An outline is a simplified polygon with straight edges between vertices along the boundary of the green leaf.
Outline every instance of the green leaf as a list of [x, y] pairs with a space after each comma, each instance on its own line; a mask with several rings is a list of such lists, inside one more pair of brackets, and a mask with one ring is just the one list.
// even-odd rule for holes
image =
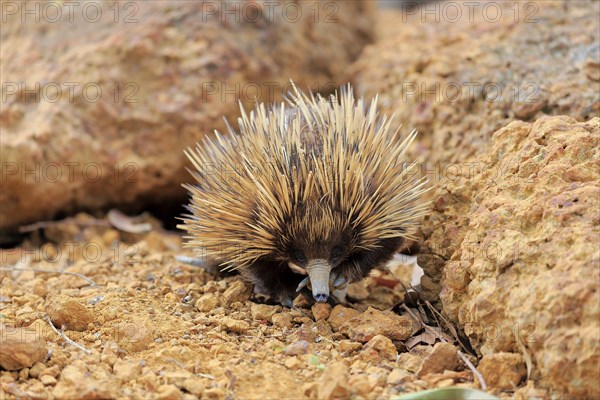
[[458, 388], [443, 388], [439, 389], [434, 389], [412, 393], [393, 398], [392, 400], [498, 400], [500, 399], [489, 394], [476, 389]]

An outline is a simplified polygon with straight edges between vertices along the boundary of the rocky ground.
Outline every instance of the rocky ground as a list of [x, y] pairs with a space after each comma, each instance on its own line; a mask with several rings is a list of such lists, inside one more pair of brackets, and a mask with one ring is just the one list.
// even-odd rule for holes
[[[413, 266], [397, 260], [390, 265], [390, 273], [378, 273], [363, 283], [350, 287], [348, 304], [315, 306], [299, 297], [293, 310], [270, 304], [269, 300], [252, 294], [252, 288], [235, 276], [213, 277], [201, 269], [177, 261], [181, 242], [179, 234], [162, 230], [157, 222], [147, 216], [131, 219], [119, 215], [98, 219], [82, 214], [64, 221], [32, 226], [30, 240], [19, 248], [3, 250], [0, 293], [1, 351], [0, 394], [1, 399], [28, 398], [149, 398], [172, 399], [212, 398], [269, 399], [292, 398], [388, 398], [393, 395], [425, 389], [452, 386], [472, 388], [481, 386], [458, 356], [477, 362], [456, 340], [448, 326], [424, 309], [428, 306], [406, 292], [400, 283], [410, 284]], [[481, 372], [494, 394], [507, 397], [537, 393], [543, 397], [544, 392], [522, 384], [526, 373], [523, 359], [497, 358], [481, 365]]]

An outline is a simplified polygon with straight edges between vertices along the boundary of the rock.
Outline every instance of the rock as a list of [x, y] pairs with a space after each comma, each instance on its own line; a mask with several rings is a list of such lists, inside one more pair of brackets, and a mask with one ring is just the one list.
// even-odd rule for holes
[[387, 384], [392, 385], [399, 385], [401, 384], [411, 376], [411, 374], [410, 374], [404, 370], [396, 368], [391, 371], [387, 377], [386, 382]]
[[519, 388], [514, 391], [514, 399], [517, 400], [543, 399], [550, 398], [549, 393], [548, 395], [548, 390], [540, 388], [536, 388], [533, 381], [529, 380], [524, 387]]
[[[59, 365], [55, 364], [50, 367], [44, 368], [44, 369], [40, 371], [39, 375], [41, 376], [48, 375], [53, 377], [56, 378], [59, 376], [61, 369]], [[54, 352], [52, 355], [52, 361], [54, 362], [56, 357]]]
[[204, 383], [195, 377], [191, 378], [189, 378], [184, 381], [182, 385], [185, 390], [190, 393], [198, 397], [202, 397], [202, 395], [206, 387]]
[[293, 307], [294, 307], [299, 309], [310, 308], [312, 301], [309, 297], [304, 295], [304, 294], [299, 293], [294, 299], [292, 303]]
[[[375, 335], [363, 348], [361, 358], [366, 359], [372, 360], [385, 359], [391, 361], [395, 361], [397, 356], [397, 351], [395, 346], [392, 341], [388, 338], [384, 336], [380, 335]], [[375, 357], [372, 356], [374, 353]]]
[[362, 347], [361, 343], [349, 341], [350, 340], [342, 340], [340, 341], [339, 342], [339, 350], [345, 353], [351, 353], [358, 350], [362, 348]]
[[203, 393], [203, 398], [205, 398], [211, 400], [218, 400], [223, 399], [226, 397], [226, 393], [224, 389], [220, 388], [208, 388], [210, 389], [206, 389]]
[[284, 353], [291, 356], [306, 354], [308, 353], [309, 346], [309, 342], [305, 340], [299, 340], [287, 346], [284, 349]]
[[254, 320], [264, 320], [270, 322], [272, 321], [272, 318], [276, 313], [281, 312], [282, 308], [279, 306], [273, 306], [262, 304], [251, 303], [250, 308], [251, 313]]
[[[600, 25], [597, 4], [590, 2], [535, 2], [535, 22], [522, 14], [515, 16], [511, 3], [499, 2], [497, 10], [498, 20], [490, 21], [486, 6], [458, 2], [453, 4], [459, 17], [455, 19], [440, 15], [444, 10], [427, 11], [424, 7], [413, 13], [386, 12], [379, 41], [367, 47], [348, 71], [348, 79], [354, 82], [356, 92], [370, 98], [378, 94], [382, 112], [389, 114], [395, 113], [404, 133], [416, 129], [420, 132], [419, 143], [411, 150], [428, 162], [417, 173], [428, 174], [435, 182], [459, 170], [468, 171], [476, 157], [489, 148], [492, 133], [515, 119], [534, 121], [544, 115], [569, 115], [582, 122], [598, 114], [600, 82], [594, 78], [598, 73], [586, 74], [590, 70], [598, 71], [597, 66]], [[431, 250], [446, 250], [442, 247]], [[540, 29], [530, 29], [534, 25]]]
[[57, 379], [55, 377], [48, 375], [44, 375], [40, 377], [40, 381], [46, 386], [49, 386], [54, 385], [57, 383]]
[[326, 319], [329, 317], [332, 310], [330, 305], [326, 303], [316, 303], [316, 304], [312, 306], [312, 312], [315, 319], [315, 321]]
[[216, 294], [204, 294], [196, 301], [194, 305], [197, 310], [203, 312], [210, 312], [219, 305], [219, 300]]
[[[448, 320], [462, 328], [473, 346], [485, 355], [501, 352], [523, 353], [522, 348], [530, 355], [541, 376], [540, 384], [553, 390], [557, 397], [600, 397], [600, 372], [597, 367], [600, 362], [595, 335], [600, 329], [600, 295], [597, 284], [598, 238], [600, 199], [600, 152], [600, 119], [595, 118], [587, 122], [576, 122], [572, 117], [542, 117], [534, 123], [514, 122], [494, 133], [492, 148], [478, 161], [484, 167], [470, 175], [441, 181], [433, 203], [443, 206], [435, 207], [428, 221], [432, 228], [425, 231], [425, 248], [437, 250], [447, 261], [432, 262], [426, 257], [418, 263], [431, 272], [439, 267], [442, 272], [441, 281], [421, 281], [433, 293], [437, 292], [436, 285], [441, 285], [440, 301]], [[515, 341], [515, 331], [521, 343]]]
[[6, 370], [19, 370], [23, 368], [28, 368], [37, 365], [45, 360], [48, 354], [47, 344], [43, 337], [38, 332], [24, 328], [18, 328], [0, 324], [0, 367]]
[[161, 375], [165, 384], [171, 385], [171, 384], [181, 388], [186, 380], [194, 377], [193, 373], [189, 371], [185, 370], [181, 370], [177, 371], [165, 372]]
[[37, 378], [40, 376], [40, 372], [46, 368], [45, 364], [44, 364], [40, 362], [36, 362], [30, 369], [29, 372], [29, 376], [33, 378]]
[[158, 389], [157, 393], [156, 398], [160, 400], [179, 400], [183, 399], [183, 393], [174, 385], [161, 385]]
[[413, 322], [410, 318], [394, 314], [390, 312], [383, 312], [370, 307], [366, 311], [346, 322], [339, 328], [340, 332], [347, 334], [350, 339], [364, 343], [368, 342], [377, 335], [382, 335], [394, 340], [404, 340], [411, 336], [413, 329]]
[[310, 343], [314, 343], [317, 336], [317, 329], [312, 321], [310, 324], [302, 324], [299, 328], [295, 329], [293, 333], [290, 335], [288, 340], [295, 341], [300, 340], [304, 340]]
[[363, 396], [368, 397], [372, 392], [374, 386], [367, 375], [361, 374], [359, 375], [351, 375], [349, 379], [349, 385], [354, 393], [356, 392]]
[[287, 369], [296, 370], [300, 368], [301, 364], [297, 357], [291, 357], [287, 359], [286, 359], [284, 363]]
[[[226, 10], [229, 16], [207, 10], [220, 4], [202, 1], [185, 3], [176, 8], [164, 2], [146, 2], [136, 7], [136, 23], [115, 23], [109, 3], [98, 5], [99, 20], [91, 22], [84, 12], [69, 12], [71, 20], [65, 23], [36, 18], [22, 21], [19, 11], [3, 20], [3, 92], [5, 96], [0, 121], [4, 137], [0, 150], [0, 157], [3, 161], [0, 230], [3, 234], [23, 224], [51, 218], [59, 213], [69, 213], [77, 209], [95, 209], [118, 205], [132, 209], [146, 209], [149, 204], [182, 204], [186, 197], [179, 183], [190, 180], [182, 149], [193, 145], [207, 132], [224, 128], [223, 115], [233, 122], [239, 114], [237, 99], [249, 106], [254, 100], [271, 102], [281, 99], [291, 76], [299, 86], [329, 91], [342, 83], [343, 70], [373, 37], [373, 3], [335, 1], [335, 23], [327, 20], [325, 9], [317, 16], [309, 3], [298, 3], [300, 20], [289, 21], [284, 3], [262, 7], [257, 3], [248, 7], [258, 9], [259, 17], [247, 15], [247, 7]], [[67, 36], [73, 38], [68, 47], [62, 40]]]
[[45, 310], [50, 317], [54, 325], [59, 329], [63, 327], [68, 330], [84, 331], [88, 328], [88, 324], [94, 322], [94, 316], [91, 311], [78, 301], [66, 295], [53, 295], [47, 299], [45, 306]]
[[349, 321], [360, 314], [357, 310], [343, 306], [338, 304], [332, 309], [328, 318], [328, 322], [334, 331], [338, 331], [341, 326], [345, 323]]
[[115, 389], [116, 385], [106, 372], [102, 370], [86, 367], [82, 360], [67, 366], [61, 371], [60, 378], [53, 390], [52, 395], [56, 398], [82, 398], [91, 399], [114, 398], [116, 397]]
[[137, 352], [145, 350], [154, 340], [154, 329], [148, 320], [141, 319], [136, 319], [129, 322], [121, 322], [115, 325], [114, 329], [115, 335], [115, 340], [122, 349], [132, 352]]
[[221, 324], [225, 330], [229, 332], [240, 333], [244, 333], [250, 329], [250, 325], [246, 321], [240, 320], [235, 319], [230, 317], [226, 317], [222, 319]]
[[441, 373], [447, 370], [453, 371], [459, 366], [460, 362], [457, 351], [457, 349], [453, 344], [443, 342], [445, 343], [438, 343], [434, 345], [433, 350], [428, 356], [424, 358], [416, 374], [419, 378], [429, 374], [436, 373]]
[[226, 303], [240, 302], [244, 302], [248, 300], [252, 293], [252, 286], [246, 282], [239, 279], [230, 284], [227, 288], [223, 294], [223, 298]]
[[512, 390], [519, 385], [522, 380], [526, 377], [527, 373], [526, 365], [523, 358], [520, 354], [502, 352], [484, 356], [478, 364], [477, 369], [482, 375], [488, 387], [504, 390]]
[[403, 353], [399, 355], [398, 361], [398, 365], [407, 371], [414, 373], [418, 371], [423, 361], [423, 357], [409, 353]]
[[113, 368], [113, 372], [116, 378], [123, 382], [127, 382], [132, 381], [136, 379], [141, 375], [142, 369], [142, 363], [130, 360], [123, 360], [119, 359], [114, 363]]
[[292, 325], [292, 317], [289, 312], [283, 312], [275, 314], [274, 314], [272, 318], [272, 323], [276, 326], [283, 328], [290, 328]]
[[309, 383], [304, 383], [302, 386], [302, 392], [306, 398], [312, 399], [316, 399], [317, 397], [317, 392], [318, 386], [317, 382], [307, 382]]
[[370, 293], [364, 281], [361, 281], [350, 284], [348, 287], [348, 294], [347, 292], [348, 297], [357, 301], [364, 300], [368, 298]]
[[370, 366], [366, 368], [367, 375], [370, 383], [373, 388], [380, 387], [385, 385], [386, 379], [389, 372], [388, 368], [382, 368], [378, 366]]
[[319, 336], [328, 338], [332, 338], [333, 332], [330, 326], [326, 320], [322, 319], [317, 321], [316, 321], [312, 327], [312, 330], [316, 332]]
[[317, 388], [318, 398], [325, 400], [347, 398], [350, 394], [350, 388], [348, 382], [348, 367], [342, 362], [336, 362], [327, 366], [320, 379]]

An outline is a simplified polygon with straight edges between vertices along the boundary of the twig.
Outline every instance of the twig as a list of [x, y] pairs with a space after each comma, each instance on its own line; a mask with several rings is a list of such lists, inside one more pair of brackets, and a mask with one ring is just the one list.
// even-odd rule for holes
[[199, 376], [200, 377], [209, 379], [214, 380], [216, 379], [216, 377], [212, 375], [203, 373], [196, 373], [195, 375]]
[[447, 340], [439, 333], [431, 327], [424, 323], [422, 319], [418, 318], [417, 317], [405, 304], [402, 304], [402, 306], [411, 316], [416, 322], [418, 322], [425, 331], [430, 333], [434, 335], [438, 339], [442, 342], [447, 342]]
[[68, 343], [76, 347], [81, 350], [87, 354], [91, 355], [92, 351], [75, 342], [69, 338], [62, 332], [57, 329], [52, 322], [49, 315], [47, 313], [44, 317], [44, 319], [50, 326], [54, 331], [56, 333]]
[[[435, 312], [431, 311], [432, 306], [430, 305], [428, 301], [426, 301], [426, 304], [432, 313], [433, 317], [435, 321], [435, 322], [440, 329], [442, 329], [442, 327], [440, 321], [437, 316]], [[455, 339], [458, 341], [456, 338]]]
[[417, 316], [410, 310], [409, 306], [408, 308], [405, 304], [402, 304], [402, 308], [409, 313], [414, 320], [420, 324], [422, 328], [426, 329], [426, 326], [422, 320], [423, 319], [417, 318]]
[[456, 330], [453, 325], [448, 322], [443, 316], [443, 315], [436, 310], [431, 304], [429, 301], [425, 301], [425, 303], [428, 307], [434, 316], [439, 316], [446, 325], [446, 327], [448, 330], [452, 335], [461, 348], [466, 352], [472, 355], [473, 355], [464, 345], [459, 338]]
[[487, 391], [487, 386], [483, 377], [481, 374], [465, 355], [459, 349], [457, 352], [458, 355], [465, 364], [471, 371], [473, 374], [478, 380], [483, 391]]
[[72, 272], [64, 271], [59, 271], [47, 269], [32, 268], [10, 267], [0, 267], [0, 270], [11, 271], [28, 271], [44, 273], [53, 273], [70, 275], [78, 277], [84, 280], [90, 284], [90, 286], [98, 286], [92, 279], [85, 276], [81, 274]]
[[532, 367], [532, 359], [518, 333], [518, 330], [515, 330], [514, 334], [515, 338], [515, 340], [519, 348], [519, 349], [522, 353], [526, 364], [527, 370], [527, 379], [529, 380], [531, 375]]

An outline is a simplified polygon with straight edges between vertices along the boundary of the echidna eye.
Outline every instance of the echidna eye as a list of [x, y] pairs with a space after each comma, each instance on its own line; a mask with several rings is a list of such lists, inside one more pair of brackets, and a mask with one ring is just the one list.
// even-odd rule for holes
[[344, 254], [344, 250], [342, 247], [338, 246], [337, 246], [333, 248], [331, 254], [331, 259], [335, 261], [339, 261], [343, 255]]
[[297, 250], [293, 250], [291, 256], [292, 254], [293, 259], [299, 263], [299, 264], [303, 264], [306, 263], [307, 260], [304, 254], [301, 250], [295, 249]]

